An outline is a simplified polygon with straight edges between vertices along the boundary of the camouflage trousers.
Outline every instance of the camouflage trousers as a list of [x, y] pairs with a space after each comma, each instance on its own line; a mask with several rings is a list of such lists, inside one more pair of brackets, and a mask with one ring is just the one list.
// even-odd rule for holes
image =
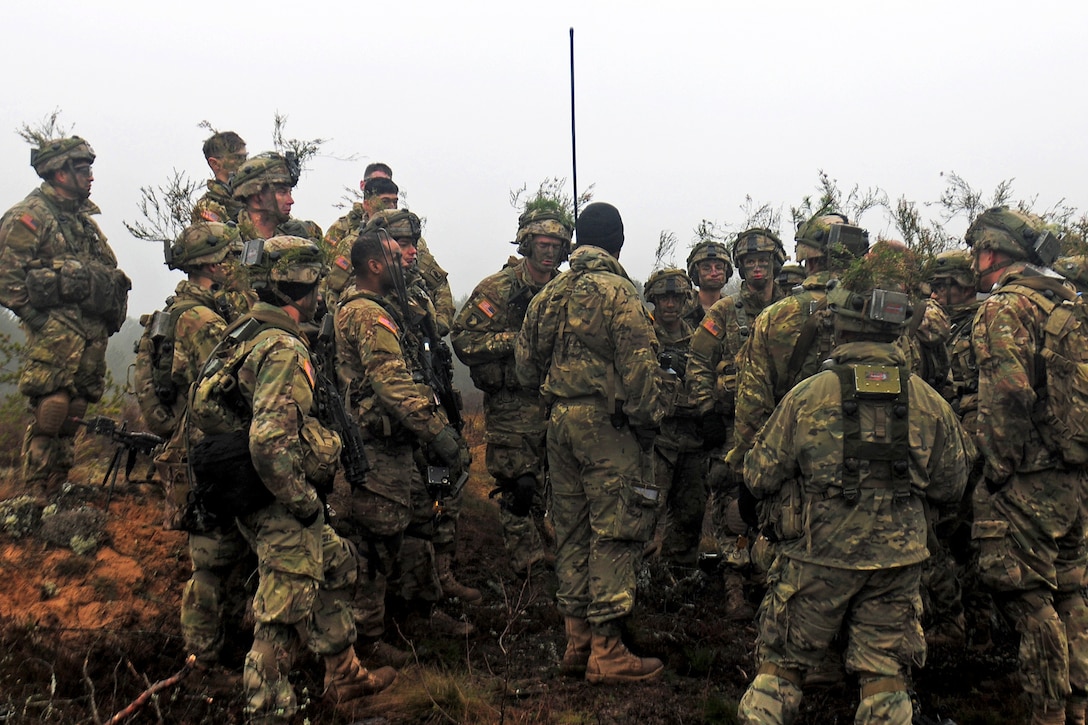
[[287, 677], [296, 650], [302, 641], [315, 655], [324, 656], [340, 653], [355, 642], [356, 632], [350, 606], [350, 597], [358, 577], [358, 557], [353, 546], [320, 519], [306, 528], [281, 504], [277, 502], [238, 521], [238, 528], [257, 556], [259, 580], [252, 607], [255, 620], [254, 643], [246, 657], [243, 679], [247, 716], [258, 721], [289, 721], [297, 710], [295, 695]]
[[[352, 492], [350, 513], [341, 530], [356, 544], [360, 554], [359, 576], [352, 603], [354, 617], [361, 636], [379, 638], [385, 630], [387, 596], [394, 595], [403, 599], [437, 602], [442, 595], [435, 568], [433, 546], [427, 537], [433, 520], [433, 501], [428, 497], [414, 458], [413, 446], [373, 442], [368, 449], [371, 465], [367, 486]], [[395, 493], [397, 500], [376, 492]]]
[[[921, 627], [920, 564], [873, 571], [846, 570], [799, 562], [779, 554], [768, 574], [769, 589], [760, 607], [757, 656], [761, 663], [760, 672], [741, 700], [738, 712], [741, 723], [789, 723], [796, 714], [801, 692], [797, 684], [805, 672], [820, 665], [835, 636], [844, 628], [847, 639], [845, 662], [847, 671], [857, 673], [862, 683], [875, 679], [902, 677], [913, 667], [925, 664], [925, 644]], [[911, 706], [905, 688], [861, 698], [855, 722], [910, 723]], [[797, 680], [794, 684], [782, 673], [793, 673]]]
[[659, 445], [655, 447], [654, 464], [654, 480], [661, 493], [663, 507], [660, 513], [664, 518], [665, 532], [661, 553], [664, 559], [674, 564], [691, 567], [696, 566], [709, 493], [707, 482], [708, 460], [707, 453], [701, 450], [679, 450]]
[[1083, 594], [1088, 577], [1088, 550], [1085, 539], [1088, 528], [1088, 472], [1050, 470], [1015, 474], [996, 495], [979, 485], [973, 493], [974, 523], [971, 536], [978, 548], [977, 571], [981, 583], [992, 592], [996, 606], [1015, 626], [1021, 638], [1019, 657], [1020, 675], [1023, 686], [1035, 709], [1062, 709], [1071, 692], [1083, 693], [1088, 687], [1088, 605]]
[[181, 603], [181, 626], [186, 652], [197, 656], [199, 662], [209, 665], [218, 662], [224, 642], [225, 626], [228, 621], [233, 625], [240, 623], [247, 603], [246, 584], [257, 566], [246, 540], [236, 526], [231, 525], [202, 533], [190, 533], [189, 538], [189, 549], [192, 565], [192, 574], [183, 591]]
[[641, 561], [643, 548], [655, 528], [660, 497], [653, 483], [652, 451], [643, 453], [629, 427], [614, 428], [603, 400], [596, 402], [573, 402], [560, 400], [553, 405], [547, 435], [547, 451], [552, 484], [553, 518], [556, 533], [558, 589], [557, 596], [559, 611], [566, 616], [587, 619], [595, 628], [628, 615], [635, 604], [636, 571]]
[[[501, 491], [499, 516], [503, 531], [504, 545], [514, 572], [523, 573], [545, 558], [545, 544], [541, 534], [546, 510], [544, 480], [545, 433], [542, 425], [538, 432], [528, 433], [491, 428], [487, 430], [486, 466]], [[532, 476], [536, 482], [536, 490], [530, 512], [526, 517], [512, 514], [516, 481], [523, 476]], [[489, 416], [488, 423], [492, 424], [493, 416]]]

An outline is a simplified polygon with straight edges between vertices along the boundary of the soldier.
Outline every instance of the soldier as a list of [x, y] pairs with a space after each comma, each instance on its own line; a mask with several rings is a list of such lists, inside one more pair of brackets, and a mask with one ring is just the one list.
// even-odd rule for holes
[[799, 264], [785, 264], [780, 269], [775, 279], [777, 285], [784, 295], [792, 294], [794, 289], [801, 285], [806, 277], [804, 267]]
[[1088, 691], [1088, 605], [1085, 600], [1086, 557], [1085, 538], [1088, 521], [1088, 478], [1083, 467], [1064, 464], [1052, 429], [1033, 414], [1047, 396], [1048, 380], [1040, 363], [1049, 308], [1061, 301], [1074, 299], [1075, 293], [1045, 267], [1055, 259], [1057, 242], [1039, 219], [997, 206], [980, 214], [966, 231], [981, 289], [994, 291], [980, 305], [972, 326], [971, 343], [978, 369], [977, 443], [981, 456], [982, 484], [974, 489], [972, 537], [978, 548], [978, 573], [982, 584], [992, 591], [996, 606], [1015, 626], [1020, 635], [1020, 670], [1023, 686], [1032, 704], [1032, 724], [1084, 723]]
[[514, 344], [530, 301], [558, 272], [557, 267], [569, 257], [572, 225], [563, 209], [529, 209], [520, 216], [516, 242], [521, 259], [511, 257], [502, 270], [484, 279], [477, 286], [455, 320], [451, 339], [457, 356], [469, 367], [473, 382], [483, 393], [487, 445], [485, 462], [501, 493], [500, 516], [506, 549], [516, 574], [524, 576], [548, 558], [537, 527], [543, 524], [546, 412], [538, 387], [521, 387], [515, 374]]
[[83, 416], [89, 403], [98, 402], [104, 391], [107, 338], [120, 329], [126, 317], [130, 279], [117, 268], [117, 260], [93, 217], [101, 211], [90, 199], [95, 153], [85, 140], [76, 136], [46, 141], [31, 151], [31, 165], [44, 183], [0, 218], [0, 302], [18, 317], [27, 336], [24, 362], [18, 379], [19, 392], [27, 398], [34, 417], [25, 433], [21, 454], [23, 478], [30, 494], [51, 498], [58, 494], [73, 463], [74, 437], [78, 427], [68, 419]]
[[290, 153], [283, 155], [273, 152], [265, 152], [247, 160], [241, 165], [231, 179], [232, 197], [244, 205], [237, 218], [239, 230], [243, 240], [266, 239], [280, 235], [296, 236], [320, 242], [323, 235], [320, 227], [312, 221], [299, 220], [291, 217], [290, 212], [294, 203], [292, 192], [299, 179], [300, 169], [294, 155]]
[[[222, 354], [218, 349], [205, 366], [193, 399], [192, 420], [207, 436], [202, 445], [232, 431], [220, 421], [237, 421], [253, 470], [264, 492], [263, 498], [241, 497], [250, 506], [236, 512], [237, 527], [257, 556], [259, 580], [253, 601], [254, 641], [246, 657], [243, 680], [249, 722], [290, 723], [298, 708], [288, 677], [295, 649], [302, 643], [325, 660], [324, 697], [339, 704], [385, 689], [397, 676], [390, 667], [368, 672], [360, 663], [353, 648], [356, 632], [348, 598], [357, 581], [358, 560], [354, 549], [325, 522], [323, 504], [316, 487], [330, 484], [341, 452], [339, 437], [314, 419], [314, 369], [300, 324], [311, 321], [318, 305], [318, 282], [324, 271], [323, 253], [311, 240], [284, 236], [250, 242], [244, 254], [259, 301], [250, 312], [227, 329]], [[220, 471], [219, 489], [239, 486], [233, 472]], [[190, 447], [190, 457], [197, 472], [208, 467], [197, 448]]]
[[570, 269], [553, 279], [531, 302], [515, 348], [518, 382], [527, 389], [539, 386], [550, 409], [547, 444], [557, 545], [558, 605], [565, 618], [567, 645], [560, 667], [567, 673], [583, 672], [590, 683], [636, 681], [658, 676], [664, 668], [660, 659], [635, 657], [621, 641], [621, 621], [630, 614], [635, 598], [635, 573], [644, 547], [655, 527], [660, 494], [653, 484], [652, 452], [656, 432], [664, 413], [661, 372], [657, 359], [658, 345], [650, 319], [618, 259], [624, 240], [622, 220], [615, 206], [593, 202], [582, 211], [576, 226], [579, 244], [570, 258]]
[[1088, 290], [1088, 255], [1075, 255], [1057, 259], [1054, 263], [1053, 269], [1074, 284], [1079, 294], [1083, 296]]
[[910, 372], [896, 343], [910, 310], [905, 284], [859, 276], [858, 282], [842, 283], [828, 293], [837, 343], [828, 368], [796, 385], [779, 404], [744, 461], [745, 495], [761, 499], [780, 539], [768, 579], [770, 588], [761, 606], [758, 646], [759, 671], [737, 707], [739, 722], [762, 725], [793, 722], [798, 712], [805, 672], [820, 665], [835, 635], [844, 628], [848, 641], [846, 667], [858, 675], [861, 693], [855, 723], [910, 723], [913, 715], [907, 682], [911, 665], [924, 665], [925, 645], [918, 619], [921, 562], [927, 557], [924, 508], [927, 502], [953, 502], [963, 494], [969, 463], [964, 434], [947, 402]]
[[660, 366], [675, 373], [676, 394], [655, 441], [654, 478], [662, 499], [662, 516], [665, 525], [661, 553], [665, 560], [675, 566], [692, 568], [696, 565], [708, 495], [707, 482], [707, 456], [700, 419], [691, 394], [693, 380], [687, 371], [693, 327], [681, 316], [691, 303], [694, 295], [689, 278], [682, 269], [664, 269], [653, 273], [646, 284], [644, 292], [647, 301], [654, 305], [653, 316], [654, 330], [660, 343]]
[[739, 234], [732, 246], [733, 261], [743, 280], [737, 297], [725, 296], [708, 310], [692, 337], [692, 353], [688, 368], [691, 381], [693, 402], [702, 418], [703, 443], [709, 451], [709, 485], [714, 494], [714, 528], [722, 550], [726, 591], [726, 617], [735, 620], [749, 620], [755, 613], [745, 596], [743, 571], [749, 563], [747, 528], [735, 510], [739, 481], [729, 475], [724, 460], [730, 446], [737, 388], [737, 371], [736, 358], [758, 315], [765, 307], [785, 296], [772, 280], [786, 258], [783, 244], [775, 233], [766, 228], [752, 228]]
[[196, 223], [201, 221], [216, 222], [226, 222], [236, 220], [244, 205], [232, 197], [230, 183], [231, 177], [247, 158], [247, 150], [245, 142], [238, 134], [232, 131], [215, 133], [204, 142], [203, 151], [207, 163], [214, 177], [207, 181], [207, 191], [195, 204], [191, 213], [191, 222]]
[[[348, 213], [337, 220], [329, 227], [324, 239], [334, 259], [340, 254], [350, 262], [350, 247], [358, 233], [375, 213], [385, 210], [397, 210], [399, 202], [399, 187], [388, 177], [376, 176], [361, 183], [364, 199], [360, 202], [354, 202]], [[345, 279], [351, 279], [351, 270], [347, 269]]]
[[697, 244], [688, 255], [687, 262], [688, 274], [692, 282], [699, 290], [696, 300], [697, 302], [686, 315], [687, 320], [694, 326], [700, 323], [706, 311], [722, 297], [722, 289], [732, 276], [733, 269], [729, 257], [728, 251], [724, 244], [716, 241], [704, 241]]
[[419, 361], [408, 349], [403, 309], [393, 301], [397, 275], [402, 275], [399, 246], [386, 230], [374, 228], [360, 233], [351, 249], [355, 283], [342, 298], [336, 321], [338, 376], [352, 410], [357, 415], [372, 465], [365, 487], [353, 489], [349, 525], [367, 563], [355, 600], [355, 614], [371, 656], [396, 661], [407, 656], [380, 642], [384, 627], [388, 579], [399, 578], [397, 593], [402, 603], [448, 634], [468, 635], [472, 628], [455, 621], [433, 607], [443, 592], [434, 565], [433, 497], [429, 495], [415, 457], [423, 445], [457, 473], [467, 469], [468, 447], [435, 405], [433, 392], [423, 383]]

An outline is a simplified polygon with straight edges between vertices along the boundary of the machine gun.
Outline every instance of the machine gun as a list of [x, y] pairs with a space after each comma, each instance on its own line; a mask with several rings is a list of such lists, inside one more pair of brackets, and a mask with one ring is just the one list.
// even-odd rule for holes
[[370, 466], [361, 432], [357, 422], [349, 413], [334, 381], [335, 369], [333, 357], [333, 316], [327, 313], [322, 319], [313, 355], [316, 370], [315, 397], [317, 416], [320, 422], [340, 435], [342, 445], [340, 459], [345, 478], [352, 490], [364, 486]]
[[[164, 443], [164, 439], [151, 433], [141, 431], [133, 432], [127, 431], [127, 422], [118, 423], [108, 417], [97, 416], [89, 419], [71, 418], [71, 422], [85, 427], [95, 434], [107, 437], [117, 446], [102, 482], [103, 487], [108, 484], [106, 507], [108, 511], [111, 502], [122, 453], [128, 452], [125, 468], [126, 482], [131, 481], [130, 476], [135, 464], [137, 454], [141, 453], [150, 457], [156, 448]], [[154, 472], [153, 464], [149, 468], [146, 480], [150, 481]]]

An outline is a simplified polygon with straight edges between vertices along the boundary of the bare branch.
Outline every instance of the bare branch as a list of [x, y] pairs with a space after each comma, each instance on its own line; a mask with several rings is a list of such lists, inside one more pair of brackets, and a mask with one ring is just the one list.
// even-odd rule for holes
[[16, 133], [31, 145], [40, 146], [49, 140], [69, 136], [75, 126], [64, 126], [59, 124], [60, 108], [55, 108], [51, 113], [33, 124], [23, 123], [17, 128]]
[[290, 138], [286, 138], [284, 134], [288, 118], [289, 117], [277, 111], [274, 115], [273, 146], [278, 152], [283, 153], [291, 152], [295, 154], [300, 168], [304, 168], [309, 160], [316, 156], [321, 147], [331, 139], [319, 138], [306, 140]]
[[670, 267], [675, 266], [675, 254], [679, 241], [676, 234], [667, 230], [662, 230], [659, 235], [659, 241], [655, 253], [655, 260], [651, 272]]
[[140, 188], [141, 198], [138, 207], [144, 220], [131, 223], [123, 221], [124, 226], [135, 237], [144, 241], [173, 242], [189, 224], [197, 192], [200, 187], [199, 181], [189, 179], [184, 172], [180, 172], [175, 169], [171, 178], [163, 185], [157, 187], [145, 186]]

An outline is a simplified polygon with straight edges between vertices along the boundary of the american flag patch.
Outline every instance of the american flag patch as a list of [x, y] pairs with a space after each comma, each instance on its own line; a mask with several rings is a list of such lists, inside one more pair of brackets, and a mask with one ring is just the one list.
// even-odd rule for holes
[[712, 319], [708, 317], [704, 317], [701, 326], [709, 332], [716, 338], [721, 336], [722, 332], [721, 327]]
[[493, 318], [496, 313], [494, 306], [485, 297], [478, 302], [477, 307], [489, 318]]
[[303, 371], [309, 382], [311, 388], [315, 387], [315, 373], [314, 368], [310, 360], [308, 359], [303, 361]]
[[351, 261], [345, 258], [342, 254], [335, 259], [333, 263], [340, 268], [345, 271], [351, 270]]
[[212, 222], [221, 222], [219, 215], [212, 211], [207, 209], [206, 209], [201, 212], [201, 216], [205, 221]]
[[38, 229], [38, 225], [36, 221], [29, 213], [24, 213], [18, 220], [31, 231], [36, 233]]
[[384, 327], [392, 333], [396, 335], [398, 331], [397, 325], [390, 319], [382, 314], [377, 320], [380, 325]]

